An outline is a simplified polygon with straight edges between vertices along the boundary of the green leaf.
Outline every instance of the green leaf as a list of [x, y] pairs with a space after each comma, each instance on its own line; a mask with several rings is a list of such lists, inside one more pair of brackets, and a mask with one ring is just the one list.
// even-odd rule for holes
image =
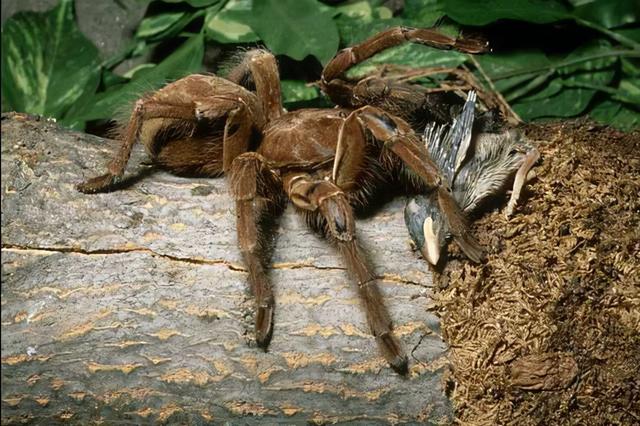
[[[574, 65], [558, 68], [559, 74], [563, 77], [561, 81], [564, 86], [598, 90], [612, 90], [606, 86], [610, 84], [615, 74], [615, 66], [619, 58], [609, 56], [605, 57], [598, 57], [598, 53], [607, 52], [612, 48], [607, 41], [596, 41], [579, 47], [572, 52], [561, 62], [566, 63], [574, 63]], [[595, 58], [583, 61], [578, 61], [584, 58]]]
[[102, 75], [102, 84], [105, 88], [109, 88], [118, 85], [126, 83], [129, 81], [129, 78], [119, 75], [108, 69], [104, 69]]
[[640, 19], [640, 7], [636, 0], [596, 0], [576, 8], [573, 12], [576, 16], [603, 26], [607, 28], [613, 28], [638, 22]]
[[[547, 82], [540, 90], [531, 94], [525, 98], [521, 99], [520, 102], [525, 102], [541, 100], [546, 99], [555, 95], [559, 93], [564, 87], [562, 83], [561, 79], [557, 78]], [[511, 96], [507, 100], [511, 102]]]
[[617, 93], [614, 94], [613, 98], [620, 101], [629, 103], [633, 105], [640, 105], [640, 78], [632, 79], [630, 78], [621, 80], [618, 87]]
[[622, 68], [623, 73], [631, 76], [636, 77], [640, 76], [640, 60], [633, 60], [625, 58], [621, 58]]
[[149, 38], [156, 36], [165, 32], [178, 23], [188, 15], [187, 12], [166, 12], [144, 18], [140, 23], [136, 32], [136, 37], [141, 38]]
[[628, 28], [618, 29], [614, 31], [617, 34], [621, 36], [632, 40], [640, 43], [640, 27], [636, 26], [635, 28]]
[[405, 25], [417, 27], [433, 27], [444, 15], [444, 11], [440, 0], [406, 0], [404, 8], [401, 15], [404, 21]]
[[224, 0], [161, 0], [167, 3], [180, 3], [184, 2], [196, 8], [200, 8], [210, 6], [214, 4], [219, 3]]
[[250, 21], [252, 4], [252, 0], [229, 0], [221, 10], [214, 7], [207, 10], [205, 21], [205, 29], [207, 37], [221, 43], [244, 43], [258, 41], [260, 37], [250, 28]]
[[287, 103], [305, 101], [311, 100], [319, 97], [320, 93], [317, 87], [310, 87], [304, 81], [294, 80], [282, 80], [281, 82], [283, 101]]
[[[204, 15], [206, 10], [202, 9], [194, 12], [170, 12], [161, 14], [146, 18], [142, 22], [136, 34], [140, 41], [155, 41], [164, 40], [176, 36], [194, 20]], [[143, 33], [139, 32], [142, 27]], [[210, 8], [216, 8], [215, 5]], [[151, 20], [146, 22], [146, 20]]]
[[609, 124], [622, 130], [629, 131], [640, 128], [640, 109], [636, 106], [623, 105], [623, 104], [609, 100], [604, 100], [595, 106], [590, 113], [590, 115], [593, 119], [602, 123]]
[[335, 21], [338, 27], [341, 41], [343, 46], [352, 46], [363, 41], [379, 32], [398, 25], [402, 25], [403, 21], [399, 18], [385, 19], [376, 19], [370, 22], [366, 22], [344, 15], [340, 15]]
[[530, 49], [510, 52], [506, 53], [499, 53], [483, 55], [478, 55], [476, 58], [482, 67], [485, 73], [494, 80], [498, 80], [514, 74], [518, 74], [524, 71], [534, 70], [544, 67], [549, 66], [551, 62], [545, 54], [541, 50]]
[[539, 72], [538, 70], [550, 66], [551, 62], [544, 53], [538, 50], [524, 50], [505, 53], [491, 54], [475, 56], [477, 61], [484, 72], [494, 83], [497, 90], [502, 93], [505, 93], [536, 78]]
[[98, 50], [79, 30], [74, 20], [72, 0], [62, 0], [56, 8], [44, 13], [18, 13], [5, 22], [2, 32], [2, 93], [8, 108], [19, 111], [52, 116], [61, 120], [72, 105], [83, 97], [95, 93], [100, 77], [100, 62]]
[[573, 65], [559, 67], [558, 70], [561, 74], [568, 74], [577, 71], [595, 71], [610, 67], [618, 61], [618, 57], [605, 55], [612, 50], [611, 44], [604, 40], [597, 40], [578, 47], [558, 63], [569, 63]]
[[135, 78], [136, 74], [141, 71], [144, 70], [156, 67], [158, 65], [151, 63], [142, 63], [132, 68], [122, 75], [126, 79], [131, 79]]
[[513, 105], [514, 110], [524, 119], [528, 120], [541, 117], [571, 117], [583, 113], [593, 98], [597, 91], [608, 90], [607, 86], [613, 79], [615, 72], [614, 64], [619, 60], [615, 57], [599, 57], [597, 53], [610, 51], [610, 44], [604, 41], [600, 41], [581, 46], [562, 59], [550, 64], [550, 69], [554, 69], [555, 64], [573, 64], [557, 68], [559, 78], [554, 81], [554, 88], [548, 91], [549, 96], [556, 91], [558, 82], [564, 87], [561, 91], [545, 98], [535, 94], [527, 98], [522, 99]]
[[204, 53], [204, 38], [202, 33], [190, 38], [160, 63], [153, 67], [141, 69], [135, 73], [134, 79], [127, 83], [95, 96], [90, 107], [78, 118], [86, 121], [112, 118], [120, 110], [125, 107], [145, 93], [157, 89], [170, 81], [201, 70]]
[[574, 88], [567, 88], [555, 95], [544, 99], [538, 99], [534, 101], [525, 101], [513, 104], [513, 110], [525, 120], [530, 120], [545, 117], [572, 117], [584, 112], [596, 91], [592, 89]]
[[349, 1], [342, 4], [334, 8], [335, 12], [333, 14], [334, 16], [338, 14], [352, 18], [364, 23], [373, 21], [373, 10], [370, 3], [366, 0], [358, 0], [356, 1]]
[[310, 55], [314, 56], [323, 64], [327, 63], [334, 55], [338, 49], [339, 41], [338, 31], [335, 23], [331, 18], [331, 14], [321, 8], [317, 0], [255, 0], [252, 7], [251, 27], [260, 37], [271, 51], [277, 54], [284, 54], [296, 60], [301, 60]]
[[572, 18], [567, 9], [562, 2], [554, 0], [491, 0], [481, 1], [459, 0], [446, 0], [442, 2], [445, 13], [451, 18], [459, 23], [467, 25], [484, 25], [502, 19], [510, 19], [542, 24]]

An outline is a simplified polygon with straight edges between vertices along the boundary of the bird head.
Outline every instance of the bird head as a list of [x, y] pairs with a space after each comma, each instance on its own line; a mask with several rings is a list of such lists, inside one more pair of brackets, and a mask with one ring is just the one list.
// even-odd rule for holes
[[413, 240], [425, 259], [434, 266], [438, 264], [445, 246], [449, 233], [445, 221], [439, 208], [437, 200], [431, 200], [429, 196], [416, 196], [409, 200], [404, 210], [405, 222], [410, 235]]

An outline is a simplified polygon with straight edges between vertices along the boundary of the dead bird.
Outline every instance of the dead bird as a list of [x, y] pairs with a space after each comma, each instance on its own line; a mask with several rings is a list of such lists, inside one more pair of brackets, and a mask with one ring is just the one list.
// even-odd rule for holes
[[[512, 216], [528, 173], [539, 158], [539, 153], [524, 136], [520, 131], [513, 129], [503, 129], [496, 132], [474, 131], [475, 106], [476, 98], [475, 92], [470, 92], [459, 116], [455, 118], [450, 126], [431, 123], [427, 125], [423, 135], [423, 139], [432, 158], [441, 170], [454, 198], [467, 217], [477, 213], [481, 206], [488, 198], [505, 194], [509, 183], [513, 179], [512, 191], [505, 213], [507, 217]], [[405, 223], [413, 240], [425, 258], [433, 265], [437, 265], [447, 241], [453, 236], [442, 216], [438, 202], [432, 194], [416, 195], [408, 201], [404, 211]]]

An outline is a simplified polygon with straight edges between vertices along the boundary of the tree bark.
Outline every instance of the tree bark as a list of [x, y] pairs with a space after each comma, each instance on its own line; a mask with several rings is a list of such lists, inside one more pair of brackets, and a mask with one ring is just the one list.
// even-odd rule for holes
[[18, 114], [6, 114], [2, 122], [2, 423], [134, 423], [217, 423], [231, 420], [234, 424], [273, 423], [323, 423], [380, 424], [410, 422], [449, 422], [453, 413], [443, 390], [442, 376], [446, 366], [446, 347], [440, 337], [437, 317], [430, 312], [431, 275], [425, 261], [412, 251], [402, 217], [404, 199], [399, 197], [358, 222], [358, 236], [370, 254], [399, 335], [410, 357], [410, 375], [402, 379], [384, 363], [369, 332], [353, 285], [334, 247], [309, 231], [291, 208], [281, 218], [270, 274], [275, 287], [276, 307], [274, 335], [267, 354], [254, 346], [251, 298], [247, 296], [246, 275], [236, 244], [235, 213], [224, 179], [190, 179], [177, 177], [140, 164], [145, 158], [140, 146], [134, 150], [125, 187], [109, 194], [85, 195], [76, 191], [73, 185], [102, 171], [117, 146], [116, 142], [65, 130], [46, 120]]

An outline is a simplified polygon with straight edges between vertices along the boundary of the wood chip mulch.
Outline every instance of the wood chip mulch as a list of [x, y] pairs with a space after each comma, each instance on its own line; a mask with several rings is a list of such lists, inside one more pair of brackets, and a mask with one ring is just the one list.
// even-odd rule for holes
[[475, 232], [489, 252], [488, 260], [483, 266], [455, 260], [460, 257], [452, 246], [451, 260], [439, 277], [433, 309], [441, 316], [443, 336], [450, 346], [452, 367], [447, 381], [456, 409], [457, 421], [463, 424], [497, 424], [542, 425], [553, 424], [624, 425], [640, 423], [640, 132], [624, 133], [580, 120], [525, 127], [525, 132], [538, 143], [541, 157], [515, 215], [508, 221], [499, 209], [486, 214], [475, 222]]

